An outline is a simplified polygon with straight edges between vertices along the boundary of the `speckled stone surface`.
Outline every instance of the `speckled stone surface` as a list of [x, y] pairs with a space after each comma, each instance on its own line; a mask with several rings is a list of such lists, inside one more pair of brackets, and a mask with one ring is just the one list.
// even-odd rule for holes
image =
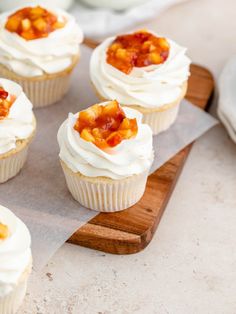
[[[148, 248], [139, 254], [127, 256], [116, 256], [67, 244], [61, 248], [42, 271], [31, 277], [27, 296], [19, 314], [127, 314], [131, 313], [152, 314], [236, 314], [236, 252], [235, 248], [236, 230], [236, 145], [230, 140], [223, 127], [218, 126], [197, 141], [189, 157], [154, 238]], [[208, 66], [217, 77], [226, 61], [236, 50], [236, 21], [235, 16], [236, 4], [234, 0], [193, 0], [171, 9], [160, 17], [147, 25], [189, 47], [189, 54], [195, 62]]]

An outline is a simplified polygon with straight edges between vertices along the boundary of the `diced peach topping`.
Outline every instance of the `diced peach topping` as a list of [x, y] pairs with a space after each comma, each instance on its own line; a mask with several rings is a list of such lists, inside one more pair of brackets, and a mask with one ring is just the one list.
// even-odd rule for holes
[[8, 238], [9, 236], [9, 228], [5, 225], [1, 223], [0, 224], [0, 240], [4, 240]]
[[80, 133], [80, 137], [85, 140], [93, 143], [98, 147], [105, 150], [105, 149], [117, 146], [120, 143], [124, 140], [133, 138], [137, 135], [138, 129], [137, 123], [136, 119], [130, 119], [126, 117], [124, 112], [121, 107], [117, 101], [112, 101], [107, 104], [103, 106], [103, 105], [96, 104], [81, 112], [80, 113], [75, 125], [74, 124], [74, 129]]
[[21, 9], [17, 11], [9, 17], [6, 23], [5, 28], [11, 32], [16, 33], [22, 37], [27, 40], [32, 40], [41, 38], [46, 37], [52, 32], [65, 26], [65, 22], [59, 21], [57, 16], [45, 9], [39, 6], [34, 7], [28, 7]]
[[169, 55], [170, 46], [168, 42], [165, 38], [161, 38], [154, 35], [146, 31], [139, 31], [132, 34], [118, 36], [112, 43], [109, 47], [107, 51], [107, 62], [119, 70], [127, 74], [131, 72], [134, 67], [143, 67], [148, 66], [154, 64], [161, 64], [165, 62]]
[[0, 87], [0, 120], [1, 120], [7, 117], [9, 113], [10, 109], [16, 98], [14, 95], [9, 95], [9, 93], [8, 92], [3, 89], [5, 88]]

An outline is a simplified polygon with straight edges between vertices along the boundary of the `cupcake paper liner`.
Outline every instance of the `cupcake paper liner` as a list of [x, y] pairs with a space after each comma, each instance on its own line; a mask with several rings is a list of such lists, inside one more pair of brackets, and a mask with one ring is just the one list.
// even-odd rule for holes
[[27, 158], [28, 150], [28, 145], [24, 147], [24, 148], [17, 152], [12, 154], [9, 156], [5, 158], [0, 159], [0, 183], [4, 183], [18, 174], [24, 165]]
[[179, 110], [180, 106], [180, 101], [173, 106], [163, 111], [153, 111], [149, 113], [143, 113], [143, 117], [142, 122], [149, 125], [152, 129], [153, 135], [156, 135], [162, 132], [167, 130], [175, 121], [178, 115]]
[[120, 180], [113, 180], [109, 178], [101, 177], [92, 178], [84, 176], [79, 173], [75, 173], [70, 170], [62, 160], [61, 162], [68, 188], [74, 199], [84, 206], [90, 209], [101, 212], [115, 212], [123, 210], [130, 207], [139, 201], [143, 195], [145, 190], [148, 174], [148, 170], [138, 175], [134, 175], [130, 177]]
[[0, 64], [0, 76], [14, 81], [20, 85], [21, 85], [25, 93], [32, 103], [34, 108], [43, 107], [50, 105], [58, 101], [63, 98], [63, 96], [69, 91], [71, 73], [78, 61], [79, 57], [76, 57], [72, 65], [66, 70], [59, 73], [48, 75], [46, 74], [38, 77], [26, 78], [20, 76], [9, 70], [4, 66]]
[[22, 303], [26, 293], [27, 285], [27, 279], [25, 279], [25, 280], [19, 283], [12, 293], [1, 299], [0, 297], [0, 313], [3, 314], [12, 314], [16, 313]]
[[[57, 102], [58, 101], [63, 98], [63, 97], [68, 91], [70, 83], [70, 75], [68, 75], [55, 78], [51, 79], [47, 79], [38, 81], [20, 80], [15, 81], [21, 85], [25, 93], [28, 97], [32, 103], [34, 108], [45, 107]], [[14, 78], [9, 78], [12, 79]]]
[[26, 294], [28, 278], [32, 267], [30, 263], [30, 265], [22, 275], [17, 285], [13, 291], [9, 294], [2, 298], [0, 298], [0, 313], [3, 314], [16, 314], [23, 301]]
[[26, 139], [17, 141], [16, 146], [16, 148], [6, 153], [2, 154], [0, 154], [0, 184], [5, 182], [17, 175], [23, 167], [26, 161], [28, 153], [28, 148], [35, 134], [36, 126], [36, 121], [34, 117], [34, 130], [30, 136]]

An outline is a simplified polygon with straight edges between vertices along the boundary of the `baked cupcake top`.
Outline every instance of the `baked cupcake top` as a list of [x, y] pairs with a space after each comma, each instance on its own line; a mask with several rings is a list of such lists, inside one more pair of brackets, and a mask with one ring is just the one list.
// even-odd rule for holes
[[60, 9], [46, 8], [39, 6], [21, 8], [16, 11], [7, 12], [0, 15], [0, 63], [20, 76], [31, 77], [40, 76], [44, 74], [52, 74], [60, 72], [72, 66], [79, 53], [79, 45], [83, 39], [83, 35], [73, 16]]
[[4, 207], [0, 206], [0, 273], [0, 298], [3, 297], [12, 291], [17, 284], [21, 276], [27, 268], [31, 266], [32, 259], [31, 252], [31, 239], [30, 234], [27, 228], [24, 223], [11, 212], [11, 211]]
[[187, 49], [180, 46], [172, 40], [157, 36], [154, 32], [144, 31], [139, 31], [134, 33], [108, 38], [100, 45], [93, 52], [90, 64], [90, 75], [93, 83], [101, 96], [106, 99], [118, 99], [121, 104], [132, 105], [139, 105], [146, 108], [156, 108], [172, 102], [179, 98], [182, 92], [183, 85], [187, 81], [189, 74], [190, 59], [185, 54]]
[[27, 139], [33, 132], [35, 128], [35, 120], [33, 112], [31, 103], [24, 93], [20, 85], [12, 81], [4, 79], [0, 79], [0, 155], [8, 152], [16, 147], [17, 141]]
[[139, 174], [149, 169], [153, 161], [152, 132], [149, 126], [142, 123], [142, 114], [133, 109], [121, 107], [117, 101], [111, 101], [95, 105], [74, 115], [70, 113], [68, 118], [61, 126], [58, 133], [58, 140], [60, 148], [60, 158], [74, 173], [79, 172], [84, 175], [90, 177], [107, 177], [113, 179], [122, 179], [137, 174]]

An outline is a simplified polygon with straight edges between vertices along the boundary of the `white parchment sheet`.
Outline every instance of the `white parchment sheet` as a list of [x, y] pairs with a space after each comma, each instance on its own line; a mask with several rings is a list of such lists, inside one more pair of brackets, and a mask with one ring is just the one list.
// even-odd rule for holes
[[[58, 128], [67, 117], [69, 112], [77, 112], [98, 101], [89, 80], [89, 73], [88, 68], [91, 51], [88, 47], [82, 47], [82, 55], [80, 63], [74, 72], [71, 87], [67, 96], [60, 102], [47, 108], [35, 110], [37, 121], [37, 132], [35, 140], [30, 146], [29, 157], [25, 166], [19, 175], [8, 182], [4, 184], [0, 185], [0, 201], [1, 205], [8, 207], [20, 217], [28, 226], [32, 235], [32, 244], [35, 270], [43, 267], [60, 246], [81, 226], [95, 216], [97, 213], [84, 208], [74, 201], [67, 189], [62, 171], [59, 162], [58, 155], [59, 149], [56, 138]], [[182, 105], [179, 117], [175, 125], [168, 131], [158, 136], [154, 140], [156, 157], [152, 171], [155, 170], [188, 144], [193, 141], [217, 123], [215, 119], [201, 110], [184, 101]]]

